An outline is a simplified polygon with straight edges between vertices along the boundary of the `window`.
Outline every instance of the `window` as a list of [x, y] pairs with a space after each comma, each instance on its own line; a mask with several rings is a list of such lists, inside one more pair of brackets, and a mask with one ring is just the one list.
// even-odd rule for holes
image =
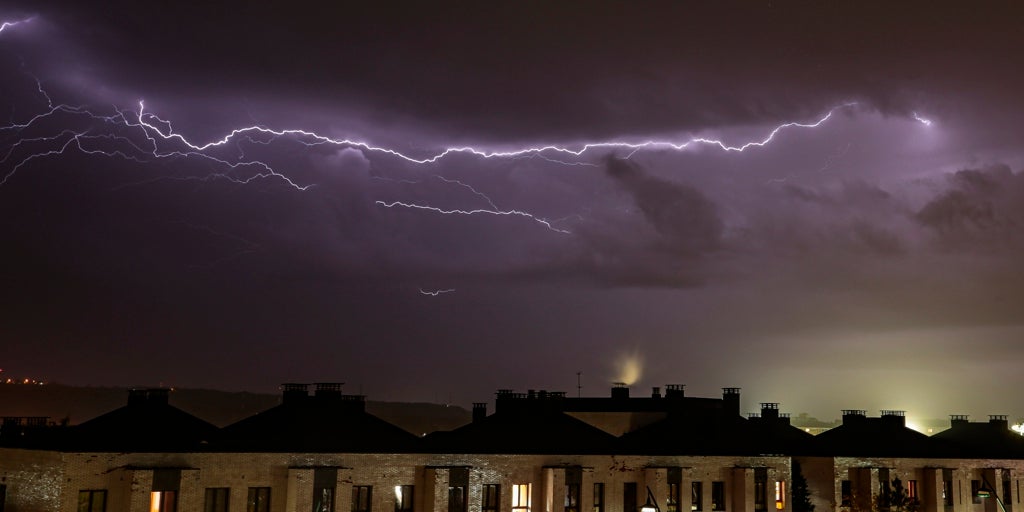
[[395, 512], [408, 512], [413, 510], [413, 497], [414, 487], [411, 485], [398, 485], [394, 487], [395, 495]]
[[680, 484], [676, 483], [668, 483], [667, 510], [667, 512], [679, 512], [680, 488]]
[[604, 493], [604, 483], [594, 483], [593, 498], [593, 512], [604, 512]]
[[[105, 512], [107, 490], [80, 490], [78, 497], [78, 512]], [[0, 498], [3, 498], [2, 494], [5, 494], [5, 487], [0, 494]], [[2, 504], [0, 504], [0, 510], [2, 510]]]
[[248, 489], [247, 504], [246, 512], [269, 512], [270, 508], [270, 487], [251, 487]]
[[953, 502], [952, 479], [944, 479], [942, 483], [942, 498], [944, 506], [953, 506]]
[[351, 512], [370, 512], [372, 503], [372, 486], [352, 486], [352, 501]]
[[786, 491], [786, 481], [775, 481], [775, 506], [776, 510], [781, 510], [785, 509], [786, 503], [785, 497]]
[[204, 512], [228, 512], [229, 508], [229, 502], [230, 488], [206, 488], [205, 493]]
[[691, 511], [698, 511], [702, 510], [702, 482], [698, 481], [694, 481], [691, 485]]
[[579, 512], [580, 488], [580, 484], [566, 484], [565, 488], [564, 511], [567, 512]]
[[314, 471], [312, 497], [312, 512], [334, 512], [334, 497], [337, 484], [337, 468], [315, 468]]
[[514, 484], [512, 487], [512, 510], [515, 512], [530, 512], [531, 505], [530, 488], [530, 484]]
[[852, 488], [850, 480], [841, 480], [841, 506], [848, 507], [852, 507]]
[[466, 495], [466, 486], [458, 485], [454, 486], [450, 485], [448, 491], [448, 512], [466, 512], [467, 508]]
[[725, 486], [723, 481], [713, 481], [711, 485], [711, 489], [712, 511], [725, 511]]
[[1010, 488], [1011, 490], [1010, 480], [1004, 479], [1002, 482], [1002, 500], [1006, 503], [1010, 505], [1007, 509], [1012, 509], [1012, 499], [1010, 499]]
[[637, 483], [633, 482], [627, 482], [623, 484], [623, 512], [637, 512]]
[[500, 484], [484, 484], [482, 491], [482, 506], [481, 508], [483, 512], [498, 512], [500, 507]]
[[917, 480], [909, 480], [907, 483], [907, 498], [912, 500], [918, 498]]
[[176, 491], [151, 491], [150, 512], [176, 512]]
[[754, 510], [758, 512], [763, 512], [767, 510], [767, 468], [755, 468], [754, 475]]

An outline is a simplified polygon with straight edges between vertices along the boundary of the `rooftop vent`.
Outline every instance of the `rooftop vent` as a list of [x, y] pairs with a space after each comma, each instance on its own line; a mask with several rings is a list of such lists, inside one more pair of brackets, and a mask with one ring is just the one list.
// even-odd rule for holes
[[624, 399], [629, 398], [629, 389], [624, 382], [614, 382], [611, 391], [611, 398]]

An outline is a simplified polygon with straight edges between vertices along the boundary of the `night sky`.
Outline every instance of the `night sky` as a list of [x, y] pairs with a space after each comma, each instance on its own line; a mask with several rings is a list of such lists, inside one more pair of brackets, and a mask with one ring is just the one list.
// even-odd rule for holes
[[906, 409], [911, 419], [955, 414], [1024, 416], [1024, 234], [1024, 9], [1009, 2], [979, 7], [927, 3], [787, 2], [320, 2], [28, 2], [0, 7], [0, 39], [0, 365], [6, 374], [72, 384], [157, 385], [272, 392], [280, 382], [344, 381], [347, 391], [380, 400], [473, 402], [489, 400], [496, 388], [564, 390], [574, 395], [579, 371], [585, 395], [605, 395], [613, 380], [631, 381], [635, 396], [667, 383], [685, 383], [690, 396], [717, 396], [721, 387], [742, 387], [745, 412], [766, 401], [831, 420], [843, 409]]

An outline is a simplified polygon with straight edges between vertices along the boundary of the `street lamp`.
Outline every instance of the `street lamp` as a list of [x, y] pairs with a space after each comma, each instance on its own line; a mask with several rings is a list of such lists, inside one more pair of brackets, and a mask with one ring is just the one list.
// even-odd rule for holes
[[656, 500], [649, 486], [646, 487], [647, 493], [647, 497], [646, 501], [642, 507], [641, 506], [640, 512], [661, 512]]
[[1002, 512], [1007, 512], [1005, 507], [1002, 501], [998, 496], [995, 490], [986, 478], [982, 477], [982, 486], [978, 489], [977, 494], [978, 498], [983, 498], [994, 497]]

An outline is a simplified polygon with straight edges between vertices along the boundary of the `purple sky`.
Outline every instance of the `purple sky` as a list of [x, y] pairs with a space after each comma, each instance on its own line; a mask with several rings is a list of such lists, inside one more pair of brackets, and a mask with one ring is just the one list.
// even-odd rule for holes
[[[702, 3], [562, 2], [368, 3], [329, 7], [287, 3], [115, 1], [95, 9], [90, 2], [29, 2], [0, 9], [0, 21], [29, 20], [0, 31], [0, 224], [3, 264], [0, 268], [0, 365], [7, 373], [76, 384], [155, 384], [269, 391], [285, 381], [345, 381], [348, 390], [382, 400], [482, 401], [498, 388], [574, 390], [580, 371], [585, 394], [604, 395], [626, 366], [636, 366], [634, 395], [666, 383], [685, 383], [690, 395], [718, 395], [720, 387], [742, 387], [745, 411], [764, 401], [780, 401], [783, 410], [833, 418], [843, 409], [906, 409], [911, 419], [956, 413], [1024, 415], [1024, 400], [1011, 391], [1024, 385], [1024, 130], [1024, 33], [1020, 8], [936, 7], [930, 3], [849, 3], [810, 8], [783, 2]], [[711, 140], [733, 147], [764, 140], [785, 123], [766, 144], [735, 151], [697, 141], [684, 148], [595, 146], [580, 154], [551, 150], [488, 157], [464, 151], [419, 164], [453, 146], [489, 153], [553, 146], [579, 151], [586, 143]], [[312, 134], [231, 133], [252, 125], [276, 131], [299, 129]]]

